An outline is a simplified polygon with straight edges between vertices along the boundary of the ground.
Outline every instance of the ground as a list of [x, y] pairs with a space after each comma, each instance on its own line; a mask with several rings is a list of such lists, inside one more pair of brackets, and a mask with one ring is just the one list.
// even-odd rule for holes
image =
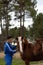
[[[15, 53], [13, 57], [20, 58], [20, 53], [18, 52], [16, 53]], [[0, 58], [3, 58], [4, 56], [4, 52], [0, 52]]]
[[[21, 60], [20, 53], [18, 51], [13, 57], [13, 64], [11, 65], [18, 65], [16, 64], [21, 65], [25, 65], [23, 61]], [[40, 62], [30, 62], [30, 65], [43, 65], [43, 61], [38, 61]], [[3, 65], [1, 60], [3, 60], [3, 64], [4, 62], [5, 61], [1, 58], [4, 58], [4, 52], [1, 52], [0, 55], [0, 63], [1, 61], [0, 65]]]

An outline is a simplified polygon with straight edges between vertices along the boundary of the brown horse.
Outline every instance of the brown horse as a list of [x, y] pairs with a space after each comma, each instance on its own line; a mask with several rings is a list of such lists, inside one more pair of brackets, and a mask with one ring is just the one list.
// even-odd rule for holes
[[41, 41], [37, 40], [36, 41], [35, 45], [33, 44], [28, 42], [27, 39], [23, 38], [21, 36], [17, 38], [18, 50], [20, 51], [21, 57], [25, 62], [25, 65], [29, 65], [29, 62], [32, 61], [36, 61], [43, 60], [43, 56], [42, 47]]

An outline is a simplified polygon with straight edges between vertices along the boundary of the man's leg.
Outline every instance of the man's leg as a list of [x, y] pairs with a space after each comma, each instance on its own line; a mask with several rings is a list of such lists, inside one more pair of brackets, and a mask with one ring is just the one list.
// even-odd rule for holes
[[12, 65], [12, 62], [7, 62], [6, 65]]

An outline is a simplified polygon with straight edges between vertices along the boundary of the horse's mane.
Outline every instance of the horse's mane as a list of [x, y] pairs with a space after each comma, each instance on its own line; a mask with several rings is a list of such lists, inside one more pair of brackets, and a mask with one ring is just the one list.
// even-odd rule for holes
[[28, 47], [29, 48], [33, 48], [33, 44], [29, 42], [26, 38], [24, 38], [24, 42], [25, 48]]
[[24, 39], [25, 43], [28, 43], [28, 41], [25, 37]]

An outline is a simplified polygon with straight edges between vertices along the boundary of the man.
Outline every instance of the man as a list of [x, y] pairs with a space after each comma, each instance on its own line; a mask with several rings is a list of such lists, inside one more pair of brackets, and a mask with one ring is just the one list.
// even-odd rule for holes
[[16, 48], [17, 47], [12, 45], [12, 40], [13, 40], [12, 36], [8, 36], [7, 39], [7, 40], [4, 44], [4, 48], [5, 58], [4, 56], [6, 65], [12, 65], [12, 60], [13, 54], [17, 52]]

